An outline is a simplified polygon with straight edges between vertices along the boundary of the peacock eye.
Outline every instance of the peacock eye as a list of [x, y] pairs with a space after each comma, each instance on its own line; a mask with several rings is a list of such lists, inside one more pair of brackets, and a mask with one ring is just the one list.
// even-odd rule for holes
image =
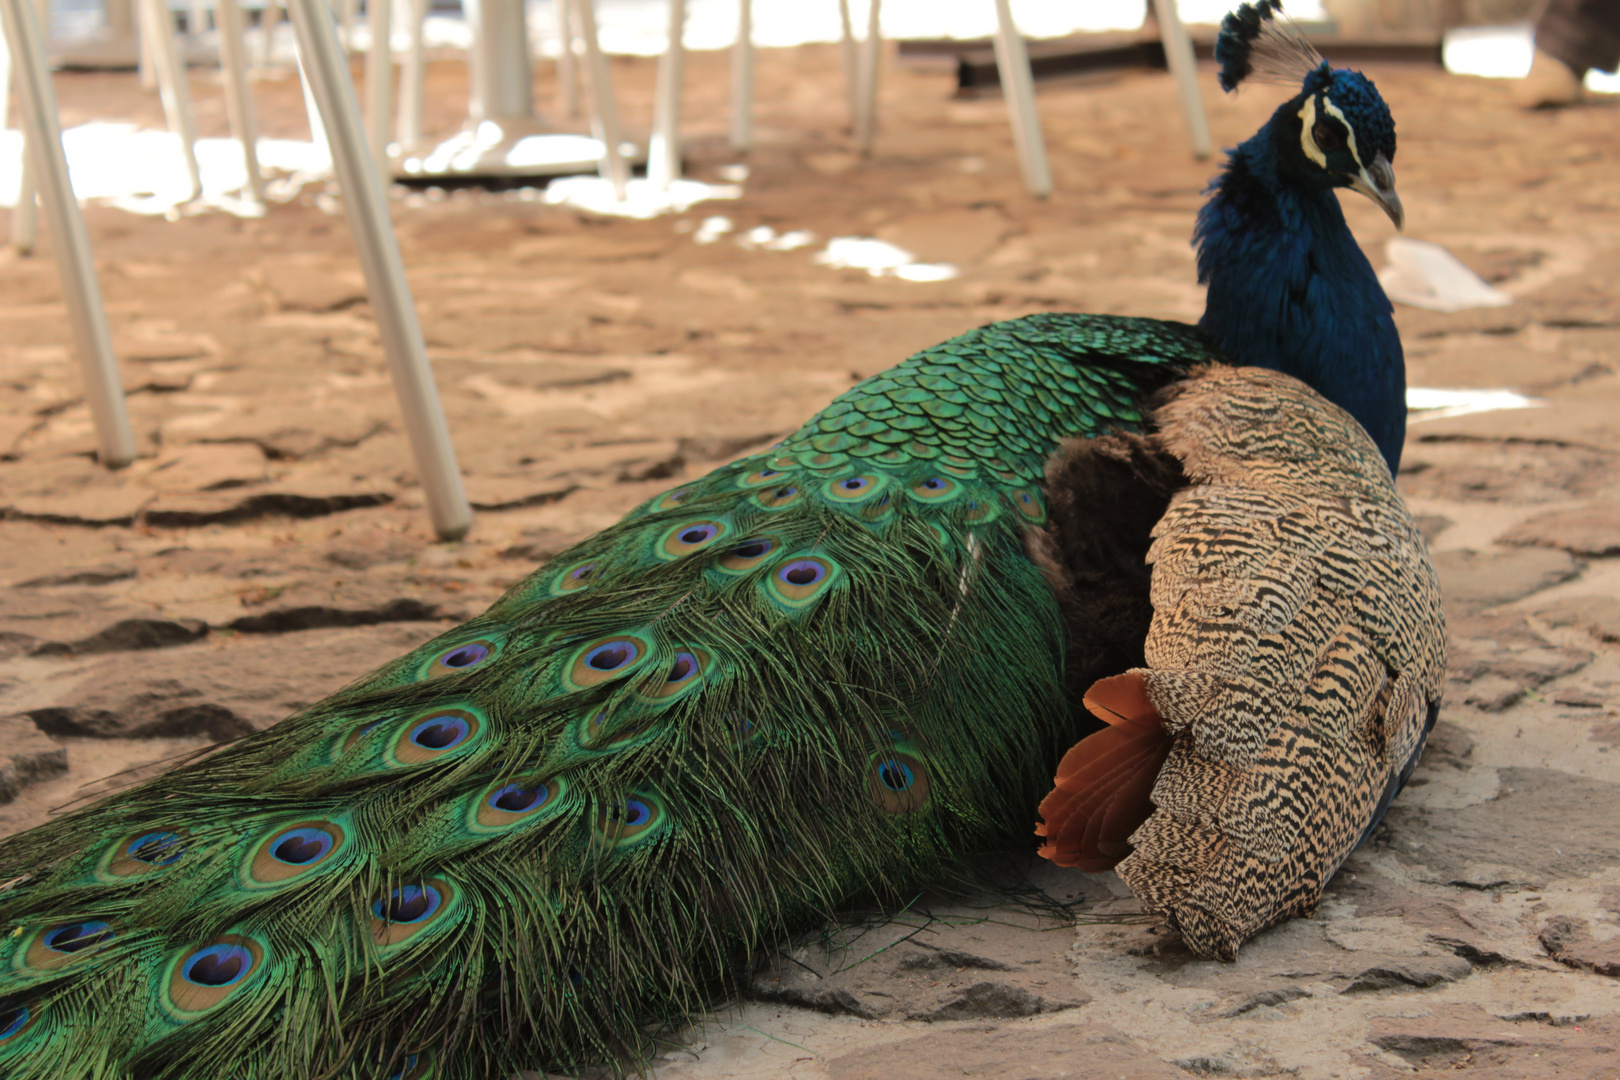
[[1325, 154], [1334, 152], [1342, 148], [1345, 144], [1344, 134], [1336, 126], [1325, 120], [1319, 120], [1312, 126], [1311, 135], [1318, 148]]

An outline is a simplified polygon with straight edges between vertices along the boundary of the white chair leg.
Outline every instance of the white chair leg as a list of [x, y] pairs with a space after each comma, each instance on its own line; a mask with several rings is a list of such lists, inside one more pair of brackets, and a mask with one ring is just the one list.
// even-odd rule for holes
[[[296, 65], [299, 74], [301, 90], [312, 142], [326, 168], [331, 168], [334, 157], [330, 141], [327, 135], [320, 108], [310, 81], [308, 70], [302, 56], [295, 49]], [[291, 12], [289, 7], [288, 17], [291, 21]]]
[[100, 462], [111, 469], [126, 466], [135, 458], [135, 447], [85, 225], [72, 189], [61, 138], [55, 97], [44, 53], [42, 35], [28, 0], [0, 0], [0, 22], [11, 45], [18, 83], [23, 129], [27, 134], [28, 151], [41, 180], [41, 192], [54, 243], [54, 253], [97, 436]]
[[265, 202], [264, 182], [256, 151], [257, 135], [256, 116], [248, 82], [245, 37], [245, 22], [239, 0], [217, 0], [217, 35], [223, 72], [226, 103], [231, 126], [242, 146], [249, 193], [253, 199], [261, 204]]
[[877, 91], [882, 48], [882, 38], [880, 26], [881, 0], [869, 0], [867, 35], [860, 49], [857, 81], [857, 105], [854, 118], [854, 136], [858, 152], [864, 156], [871, 153], [875, 136]]
[[3, 32], [0, 32], [0, 130], [5, 129], [9, 115], [12, 69], [10, 49], [8, 41]]
[[126, 39], [135, 33], [133, 8], [131, 0], [103, 0], [102, 6], [105, 28], [111, 37], [118, 39]]
[[191, 190], [189, 198], [198, 198], [202, 192], [199, 169], [195, 149], [197, 137], [190, 101], [188, 77], [177, 48], [173, 23], [165, 0], [139, 0], [145, 37], [150, 42], [153, 65], [157, 75], [160, 96], [170, 131], [179, 136]]
[[576, 52], [575, 19], [573, 13], [573, 0], [554, 0], [556, 26], [561, 45], [557, 63], [557, 73], [560, 116], [570, 119], [577, 118], [581, 112], [579, 63]]
[[273, 62], [274, 31], [279, 24], [283, 7], [275, 0], [266, 0], [261, 17], [262, 42], [259, 62], [260, 66], [267, 67]]
[[850, 124], [853, 129], [860, 106], [859, 83], [859, 62], [856, 40], [854, 36], [849, 0], [838, 0], [841, 29], [840, 52], [845, 78], [845, 87], [850, 116]]
[[466, 535], [472, 520], [447, 425], [426, 354], [425, 344], [391, 223], [386, 194], [366, 141], [345, 55], [335, 35], [331, 13], [324, 0], [288, 0], [301, 60], [329, 136], [337, 178], [366, 281], [370, 300], [435, 531], [442, 540], [454, 540]]
[[188, 0], [187, 13], [187, 36], [193, 38], [206, 31], [208, 27], [208, 15], [206, 7], [202, 0]]
[[686, 15], [686, 0], [670, 0], [668, 42], [657, 69], [653, 127], [648, 149], [648, 178], [658, 190], [667, 190], [681, 175], [679, 130], [684, 62], [684, 47], [683, 38]]
[[1025, 43], [1013, 20], [1008, 0], [995, 0], [998, 20], [995, 48], [1000, 79], [1009, 114], [1016, 149], [1026, 186], [1035, 197], [1043, 198], [1051, 195], [1052, 183], [1043, 134], [1036, 108], [1032, 73]]
[[745, 152], [752, 147], [755, 82], [755, 59], [752, 26], [752, 0], [739, 0], [739, 16], [737, 37], [733, 47], [731, 61], [731, 103], [730, 144], [734, 151]]
[[1200, 159], [1212, 156], [1213, 146], [1201, 91], [1198, 85], [1195, 55], [1189, 35], [1179, 17], [1176, 0], [1153, 0], [1167, 63], [1177, 83], [1195, 156]]
[[145, 27], [146, 20], [141, 0], [135, 0], [136, 13], [137, 61], [138, 84], [143, 91], [149, 93], [156, 92], [158, 88], [158, 78], [150, 34]]
[[604, 176], [610, 180], [618, 200], [625, 201], [630, 170], [622, 152], [622, 132], [613, 91], [609, 63], [600, 46], [594, 10], [594, 0], [570, 0], [577, 14], [583, 44], [592, 105], [592, 126], [595, 137], [603, 144], [604, 152], [601, 167]]
[[[23, 155], [19, 177], [18, 198], [12, 215], [9, 244], [19, 256], [30, 256], [37, 245], [38, 226], [37, 186], [28, 148], [28, 126], [20, 123], [20, 130], [23, 136]], [[9, 67], [4, 83], [4, 93], [9, 94], [12, 80]], [[0, 120], [7, 116], [8, 112], [0, 111]]]
[[393, 124], [394, 69], [391, 37], [393, 0], [367, 0], [367, 17], [371, 40], [365, 67], [366, 118], [368, 143], [381, 177], [390, 176], [387, 149]]
[[9, 244], [20, 257], [32, 255], [37, 244], [38, 222], [37, 184], [29, 148], [30, 137], [24, 127], [24, 156], [20, 168], [18, 200], [12, 216]]
[[[339, 7], [342, 27], [341, 34], [341, 41], [343, 48], [346, 53], [354, 51], [354, 31], [358, 16], [359, 0], [339, 0]], [[289, 6], [289, 17], [292, 10]]]
[[399, 76], [399, 103], [396, 137], [402, 150], [409, 149], [421, 141], [422, 136], [425, 84], [425, 59], [424, 36], [425, 20], [428, 10], [428, 0], [407, 0], [409, 42]]

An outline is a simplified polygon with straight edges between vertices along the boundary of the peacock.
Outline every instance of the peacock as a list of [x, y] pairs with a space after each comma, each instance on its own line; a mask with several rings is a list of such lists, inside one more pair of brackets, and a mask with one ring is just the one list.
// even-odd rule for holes
[[1366, 193], [1398, 222], [1392, 118], [1370, 80], [1320, 61], [1281, 17], [1276, 0], [1259, 0], [1226, 18], [1218, 53], [1226, 89], [1256, 75], [1291, 78], [1297, 92], [1227, 163], [1196, 226], [1208, 307], [1200, 325], [1080, 314], [1037, 314], [968, 331], [857, 385], [776, 446], [669, 490], [518, 582], [486, 612], [271, 728], [0, 844], [0, 1074], [9, 1079], [484, 1080], [535, 1067], [637, 1069], [672, 1026], [718, 1000], [760, 952], [855, 900], [888, 901], [923, 883], [958, 880], [973, 853], [1027, 850], [1038, 805], [1049, 857], [1093, 870], [1111, 865], [1203, 955], [1227, 956], [1261, 928], [1309, 907], [1412, 769], [1437, 703], [1443, 633], [1433, 571], [1392, 483], [1404, 433], [1403, 358], [1390, 307], [1340, 214], [1335, 188]]

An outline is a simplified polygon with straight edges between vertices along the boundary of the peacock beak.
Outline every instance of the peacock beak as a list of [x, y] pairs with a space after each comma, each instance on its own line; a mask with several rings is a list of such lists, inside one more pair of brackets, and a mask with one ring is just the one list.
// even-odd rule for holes
[[1396, 190], [1392, 167], [1382, 152], [1379, 152], [1370, 166], [1364, 167], [1356, 177], [1352, 178], [1349, 186], [1354, 190], [1368, 197], [1384, 210], [1399, 230], [1404, 227], [1404, 210]]

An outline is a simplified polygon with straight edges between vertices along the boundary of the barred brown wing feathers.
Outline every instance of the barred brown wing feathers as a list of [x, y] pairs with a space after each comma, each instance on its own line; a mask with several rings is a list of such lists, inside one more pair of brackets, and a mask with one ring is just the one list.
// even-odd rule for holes
[[1420, 748], [1443, 677], [1444, 628], [1437, 583], [1425, 549], [1373, 443], [1349, 416], [1288, 376], [1262, 370], [1214, 368], [1177, 386], [1155, 415], [1162, 445], [1180, 461], [1188, 481], [1156, 528], [1150, 553], [1154, 615], [1145, 650], [1148, 695], [1177, 739], [1153, 791], [1156, 810], [1132, 837], [1134, 851], [1117, 870], [1148, 907], [1169, 915], [1195, 952], [1230, 958], [1249, 937], [1280, 920], [1313, 911], [1328, 880], [1366, 830], [1392, 784]]

